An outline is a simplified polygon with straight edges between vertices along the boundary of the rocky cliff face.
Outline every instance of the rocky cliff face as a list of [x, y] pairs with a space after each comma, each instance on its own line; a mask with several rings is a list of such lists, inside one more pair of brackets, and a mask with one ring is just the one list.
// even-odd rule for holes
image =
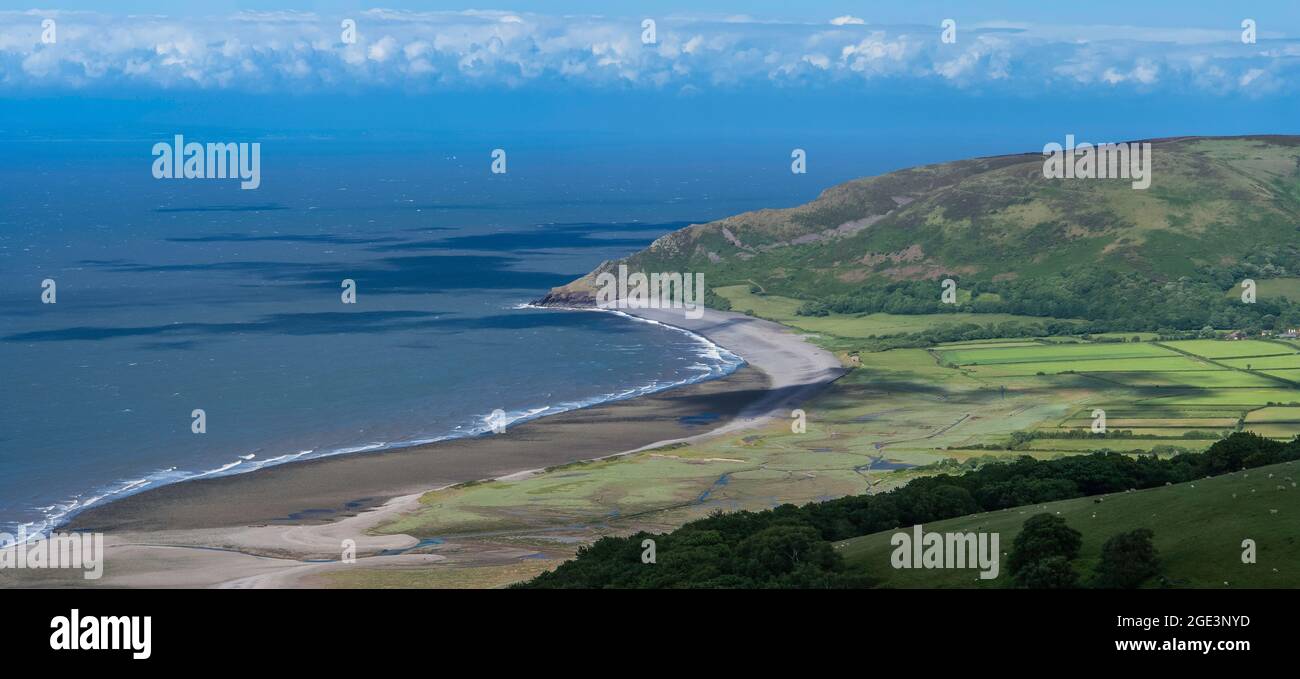
[[586, 291], [562, 291], [557, 287], [541, 298], [533, 302], [534, 305], [556, 307], [575, 307], [579, 308], [595, 306], [595, 298], [593, 293]]
[[532, 303], [538, 306], [565, 307], [573, 307], [582, 308], [595, 306], [595, 277], [613, 263], [606, 261], [590, 273], [568, 284], [551, 289], [546, 295]]

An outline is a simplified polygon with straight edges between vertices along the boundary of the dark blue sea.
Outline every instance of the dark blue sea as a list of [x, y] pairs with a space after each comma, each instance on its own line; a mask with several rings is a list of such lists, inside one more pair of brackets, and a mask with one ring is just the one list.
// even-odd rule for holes
[[[499, 408], [515, 421], [725, 375], [740, 365], [738, 357], [681, 331], [603, 313], [529, 309], [523, 305], [607, 260], [636, 251], [670, 230], [751, 209], [796, 204], [816, 196], [815, 183], [790, 179], [787, 149], [708, 150], [629, 145], [586, 146], [523, 139], [510, 146], [506, 175], [490, 173], [492, 144], [429, 138], [375, 142], [314, 137], [269, 138], [250, 131], [188, 135], [195, 141], [260, 141], [261, 188], [245, 192], [232, 180], [155, 180], [150, 147], [180, 130], [117, 137], [0, 139], [0, 531], [48, 529], [88, 506], [163, 484], [327, 455], [356, 454], [483, 432], [487, 415]], [[343, 279], [357, 282], [357, 304], [341, 302]], [[57, 303], [42, 304], [43, 280], [55, 280]], [[206, 433], [191, 430], [195, 409], [205, 411]]]

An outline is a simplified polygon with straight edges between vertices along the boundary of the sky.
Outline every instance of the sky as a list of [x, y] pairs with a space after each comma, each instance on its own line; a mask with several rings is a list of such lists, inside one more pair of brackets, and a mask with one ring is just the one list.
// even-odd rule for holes
[[[865, 2], [556, 0], [467, 6], [462, 2], [385, 0], [382, 9], [349, 0], [315, 2], [224, 0], [184, 4], [146, 0], [68, 0], [40, 9], [0, 0], [0, 136], [146, 134], [183, 126], [308, 135], [317, 131], [384, 133], [397, 137], [440, 131], [462, 135], [574, 135], [590, 142], [685, 143], [721, 139], [770, 141], [775, 144], [850, 143], [859, 154], [884, 143], [928, 148], [919, 157], [1032, 150], [1067, 134], [1109, 140], [1188, 134], [1296, 133], [1300, 110], [1300, 3], [1058, 2], [992, 0], [977, 2]], [[42, 42], [46, 19], [55, 21], [55, 42]], [[1244, 43], [1242, 23], [1253, 20], [1256, 40]], [[356, 22], [355, 42], [344, 38], [344, 19]], [[643, 20], [655, 20], [655, 39], [647, 43]], [[956, 25], [945, 42], [943, 21]]]

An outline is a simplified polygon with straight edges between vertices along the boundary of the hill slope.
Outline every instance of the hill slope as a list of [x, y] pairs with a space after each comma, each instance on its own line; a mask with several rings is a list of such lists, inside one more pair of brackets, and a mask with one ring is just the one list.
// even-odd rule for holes
[[[1038, 513], [1058, 515], [1084, 536], [1077, 567], [1086, 580], [1099, 560], [1102, 544], [1113, 535], [1141, 527], [1154, 530], [1154, 542], [1164, 565], [1164, 574], [1176, 586], [1207, 588], [1241, 587], [1254, 588], [1296, 587], [1300, 580], [1300, 540], [1295, 535], [1294, 516], [1300, 509], [1300, 494], [1293, 481], [1300, 473], [1300, 464], [1288, 462], [1170, 486], [1109, 495], [1099, 504], [1092, 496], [971, 515], [924, 525], [927, 532], [955, 532], [980, 531], [1000, 533], [1001, 550], [1008, 553], [1025, 520]], [[902, 588], [961, 587], [1006, 587], [1010, 577], [1005, 572], [996, 580], [981, 580], [971, 570], [894, 570], [890, 565], [890, 539], [896, 531], [892, 530], [839, 542], [835, 547], [851, 567], [860, 569], [885, 587]], [[1258, 547], [1256, 564], [1242, 564], [1242, 540], [1253, 539]]]
[[[1134, 191], [1128, 179], [1044, 179], [1042, 154], [1007, 155], [930, 165], [847, 182], [824, 191], [816, 200], [796, 208], [755, 211], [676, 231], [620, 262], [607, 262], [587, 276], [552, 291], [542, 303], [590, 304], [596, 274], [624, 263], [632, 270], [650, 272], [703, 272], [710, 287], [753, 283], [766, 292], [809, 301], [805, 313], [846, 312], [930, 313], [956, 310], [1139, 321], [1141, 328], [1269, 325], [1300, 321], [1286, 297], [1261, 295], [1258, 305], [1246, 305], [1225, 293], [1245, 278], [1268, 279], [1300, 274], [1300, 136], [1153, 140], [1151, 188]], [[939, 279], [956, 278], [962, 291], [960, 309], [939, 303]]]

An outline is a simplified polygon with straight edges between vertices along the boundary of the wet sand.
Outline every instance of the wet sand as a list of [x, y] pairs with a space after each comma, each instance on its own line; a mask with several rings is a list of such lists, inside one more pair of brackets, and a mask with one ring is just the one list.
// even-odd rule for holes
[[710, 431], [731, 420], [767, 393], [770, 380], [760, 370], [747, 366], [726, 377], [637, 398], [590, 407], [523, 423], [498, 434], [367, 454], [353, 454], [285, 464], [243, 474], [183, 482], [157, 488], [91, 509], [75, 516], [68, 529], [107, 532], [190, 529], [251, 525], [324, 523], [357, 514], [399, 496], [465, 482], [486, 479], [608, 455], [665, 440], [690, 437]]
[[[0, 571], [0, 587], [218, 587], [247, 588], [308, 586], [314, 576], [340, 570], [375, 568], [429, 568], [448, 559], [493, 565], [521, 558], [516, 547], [448, 545], [447, 556], [410, 551], [420, 541], [409, 535], [374, 534], [374, 527], [421, 508], [420, 499], [428, 491], [469, 481], [526, 475], [554, 465], [625, 454], [674, 443], [688, 443], [761, 426], [790, 416], [790, 411], [845, 373], [836, 357], [780, 325], [734, 313], [707, 310], [701, 319], [683, 319], [680, 311], [640, 310], [635, 315], [691, 330], [743, 357], [750, 364], [725, 378], [544, 418], [509, 428], [505, 433], [377, 453], [348, 455], [287, 464], [233, 476], [189, 481], [154, 489], [81, 513], [64, 529], [105, 532], [105, 578], [88, 582], [75, 569]], [[358, 557], [353, 565], [340, 561], [340, 545], [352, 540]]]

